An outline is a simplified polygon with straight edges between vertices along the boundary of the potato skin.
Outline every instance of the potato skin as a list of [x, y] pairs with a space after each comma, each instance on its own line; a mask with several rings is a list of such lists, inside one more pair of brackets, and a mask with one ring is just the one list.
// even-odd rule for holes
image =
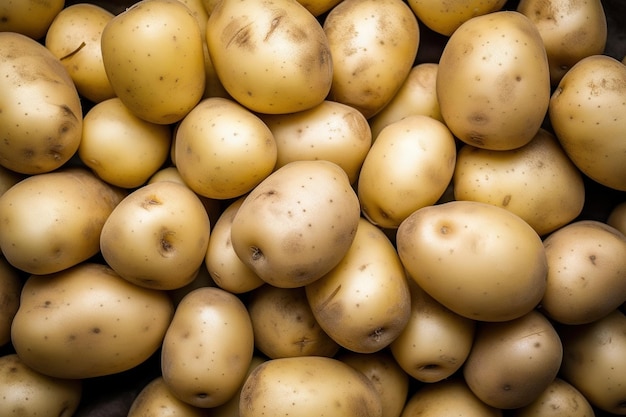
[[19, 302], [22, 286], [22, 279], [18, 270], [8, 263], [4, 257], [0, 257], [0, 347], [5, 346], [10, 342], [11, 325], [14, 317], [19, 307]]
[[205, 417], [206, 413], [204, 409], [198, 408], [184, 402], [174, 396], [164, 381], [162, 376], [159, 376], [147, 383], [134, 399], [128, 412], [127, 417], [167, 417], [171, 416], [184, 417]]
[[31, 275], [24, 284], [19, 308], [12, 324], [11, 335], [14, 348], [25, 364], [41, 373], [58, 378], [82, 379], [114, 374], [128, 370], [147, 360], [160, 346], [174, 311], [172, 302], [166, 293], [137, 286], [126, 281], [106, 265], [91, 263], [83, 263], [53, 274]]
[[33, 0], [9, 0], [3, 2], [0, 6], [0, 32], [15, 32], [29, 37], [35, 40], [40, 40], [44, 37], [51, 23], [55, 17], [63, 8], [65, 4], [65, 0], [51, 0], [47, 1]]
[[553, 381], [534, 401], [527, 405], [511, 412], [512, 417], [538, 417], [542, 416], [557, 417], [594, 417], [595, 413], [589, 401], [583, 396], [581, 392], [572, 385], [561, 378], [557, 377]]
[[547, 111], [551, 93], [548, 61], [540, 34], [532, 22], [523, 14], [513, 11], [498, 11], [470, 19], [462, 24], [450, 37], [440, 57], [437, 78], [437, 96], [444, 121], [458, 139], [473, 146], [494, 150], [504, 150], [517, 148], [529, 142], [543, 123]]
[[82, 107], [78, 93], [70, 76], [60, 60], [41, 44], [24, 35], [12, 32], [0, 32], [0, 72], [6, 75], [0, 78], [0, 89], [3, 93], [0, 97], [0, 124], [3, 128], [0, 138], [2, 142], [0, 149], [0, 165], [16, 172], [29, 175], [53, 171], [67, 162], [77, 150], [81, 139], [82, 129]]
[[234, 295], [216, 287], [202, 287], [189, 292], [179, 303], [163, 340], [161, 355], [161, 365], [164, 381], [174, 396], [187, 403], [202, 408], [216, 407], [225, 403], [236, 393], [243, 383], [253, 357], [254, 339], [252, 324], [247, 310], [242, 301]]
[[449, 1], [443, 4], [438, 0], [409, 0], [408, 3], [411, 8], [419, 19], [428, 27], [438, 33], [449, 37], [462, 23], [474, 17], [494, 12], [502, 9], [507, 0], [495, 0]]

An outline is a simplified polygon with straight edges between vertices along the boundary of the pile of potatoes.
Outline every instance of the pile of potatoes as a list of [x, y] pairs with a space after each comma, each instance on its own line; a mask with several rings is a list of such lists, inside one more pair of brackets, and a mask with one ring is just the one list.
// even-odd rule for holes
[[612, 23], [620, 2], [545, 0], [440, 2], [431, 0], [161, 0], [80, 2], [8, 0], [0, 8], [0, 416], [232, 416], [433, 417], [441, 415], [579, 417], [626, 414], [626, 44]]

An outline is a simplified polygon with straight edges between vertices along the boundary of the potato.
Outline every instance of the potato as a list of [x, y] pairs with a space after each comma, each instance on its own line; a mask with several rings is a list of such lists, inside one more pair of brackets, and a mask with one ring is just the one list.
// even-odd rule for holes
[[451, 311], [432, 298], [411, 279], [409, 285], [411, 296], [411, 314], [408, 322], [401, 334], [390, 344], [390, 350], [396, 362], [407, 374], [421, 382], [432, 383], [443, 380], [451, 376], [461, 368], [469, 354], [474, 340], [475, 321], [459, 315]]
[[201, 408], [193, 406], [180, 400], [172, 394], [168, 386], [166, 385], [162, 376], [157, 376], [145, 385], [134, 399], [128, 412], [127, 417], [168, 417], [172, 416], [183, 417], [202, 417], [206, 416], [205, 410]]
[[517, 417], [595, 417], [594, 411], [587, 399], [572, 385], [557, 376], [553, 381], [534, 401], [527, 405], [512, 411], [510, 416]]
[[626, 364], [623, 353], [626, 348], [626, 316], [620, 310], [615, 310], [604, 317], [593, 322], [579, 325], [564, 325], [557, 328], [563, 344], [564, 352], [561, 370], [562, 378], [577, 388], [593, 406], [602, 411], [613, 414], [624, 415], [624, 405], [626, 401]]
[[10, 188], [17, 183], [26, 177], [26, 175], [19, 174], [0, 165], [0, 196], [6, 192]]
[[502, 208], [484, 203], [469, 201], [452, 201], [442, 204], [425, 207], [414, 212], [398, 228], [396, 239], [399, 256], [410, 277], [433, 298], [459, 315], [480, 321], [507, 321], [524, 315], [535, 308], [543, 296], [546, 287], [547, 261], [543, 243], [532, 227], [518, 216]]
[[74, 83], [62, 63], [43, 45], [24, 35], [12, 32], [0, 32], [0, 73], [5, 74], [0, 79], [0, 89], [3, 93], [0, 97], [0, 123], [3, 127], [2, 140], [3, 145], [0, 149], [0, 165], [16, 172], [29, 175], [53, 171], [69, 161], [78, 148], [81, 139], [83, 115], [81, 102]]
[[216, 72], [226, 91], [239, 103], [255, 112], [271, 114], [291, 113], [308, 109], [320, 104], [327, 96], [332, 82], [333, 64], [327, 39], [320, 24], [308, 10], [295, 0], [274, 0], [262, 2], [249, 0], [243, 1], [228, 0], [217, 3], [210, 14], [206, 34], [209, 54]]
[[107, 23], [114, 17], [113, 13], [98, 5], [86, 3], [79, 3], [70, 5], [59, 12], [50, 26], [45, 37], [45, 45], [62, 63], [71, 77], [79, 94], [94, 103], [115, 97], [115, 93], [107, 76], [102, 58], [101, 41], [102, 32]]
[[100, 249], [100, 233], [105, 222], [113, 210], [125, 195], [101, 180], [84, 168], [76, 167], [30, 176], [14, 185], [0, 197], [0, 221], [3, 227], [0, 236], [0, 246], [5, 257], [10, 264], [25, 272], [33, 274], [47, 274], [60, 271], [84, 261], [97, 254]]
[[443, 122], [436, 93], [436, 80], [438, 68], [438, 64], [426, 62], [415, 65], [410, 71], [406, 79], [400, 88], [387, 105], [374, 116], [369, 119], [372, 137], [374, 142], [381, 130], [386, 126], [407, 116], [418, 114], [428, 116]]
[[319, 105], [311, 109], [295, 113], [280, 115], [261, 115], [262, 119], [273, 133], [277, 147], [277, 155], [276, 168], [282, 167], [291, 161], [324, 159], [335, 163], [345, 170], [351, 184], [356, 183], [362, 164], [372, 144], [372, 135], [367, 121], [363, 115], [353, 107], [337, 102], [326, 100]]
[[273, 171], [277, 156], [276, 142], [271, 131], [259, 117], [233, 100], [213, 97], [201, 101], [181, 122], [175, 132], [174, 155], [176, 167], [187, 185], [199, 195], [216, 199], [226, 199], [239, 197], [251, 190]]
[[533, 227], [538, 234], [543, 236], [573, 221], [582, 211], [585, 200], [585, 189], [582, 175], [563, 150], [554, 135], [547, 130], [541, 128], [529, 143], [513, 150], [496, 151], [465, 145], [458, 152], [453, 180], [454, 199], [478, 201], [495, 205], [506, 209], [518, 215]]
[[137, 117], [119, 98], [115, 97], [100, 102], [91, 107], [84, 117], [82, 139], [78, 149], [78, 155], [81, 161], [94, 172], [101, 179], [112, 185], [129, 189], [141, 186], [166, 162], [170, 151], [172, 133], [169, 126], [153, 123]]
[[537, 398], [552, 382], [558, 373], [563, 355], [563, 347], [558, 334], [548, 319], [538, 311], [534, 310], [521, 317], [505, 322], [482, 322], [478, 323], [472, 349], [463, 367], [463, 375], [469, 387], [476, 396], [487, 404], [500, 409], [512, 409], [527, 406]]
[[339, 351], [339, 345], [325, 333], [317, 322], [309, 304], [308, 304], [304, 287], [288, 288], [280, 288], [266, 284], [252, 291], [247, 298], [246, 306], [249, 312], [253, 327], [256, 348], [270, 359], [299, 356], [323, 356], [332, 357]]
[[616, 229], [602, 222], [593, 220], [580, 220], [571, 223], [556, 231], [545, 238], [544, 243], [548, 265], [547, 284], [541, 303], [542, 310], [552, 319], [565, 324], [581, 324], [593, 322], [612, 312], [626, 301], [626, 281], [624, 277], [626, 269], [626, 237]]
[[453, 377], [439, 382], [427, 384], [413, 392], [409, 398], [400, 417], [438, 417], [446, 415], [457, 415], [465, 417], [500, 417], [503, 415], [502, 410], [492, 407], [479, 400], [469, 388], [463, 379], [459, 377]]
[[384, 232], [361, 217], [351, 247], [336, 267], [319, 279], [305, 286], [306, 296], [314, 316], [322, 329], [343, 348], [359, 353], [373, 353], [387, 347], [402, 331], [408, 322], [411, 308], [408, 281], [399, 258], [392, 244]]
[[310, 13], [317, 17], [319, 17], [330, 10], [338, 4], [342, 0], [298, 0], [298, 2], [304, 6]]
[[626, 191], [626, 142], [623, 137], [626, 133], [626, 120], [622, 116], [626, 108], [626, 66], [614, 58], [604, 55], [593, 55], [582, 59], [564, 75], [551, 97], [549, 105], [549, 116], [552, 127], [561, 145], [572, 161], [582, 172], [593, 180], [605, 186], [622, 191]]
[[22, 286], [22, 279], [18, 270], [9, 264], [4, 257], [0, 257], [0, 347], [7, 346], [10, 342], [11, 324], [19, 306], [19, 302]]
[[528, 17], [536, 26], [543, 40], [547, 55], [550, 68], [551, 85], [556, 86], [565, 73], [582, 58], [603, 53], [607, 42], [607, 23], [603, 5], [601, 0], [595, 0], [580, 2], [569, 0], [522, 0], [518, 3], [517, 11]]
[[618, 204], [612, 208], [607, 218], [606, 222], [609, 226], [613, 227], [621, 232], [621, 233], [626, 235], [626, 201]]
[[388, 351], [385, 350], [367, 354], [348, 351], [343, 351], [335, 358], [349, 365], [363, 373], [373, 384], [380, 396], [382, 404], [382, 417], [398, 417], [401, 413], [405, 404], [409, 390], [409, 377], [397, 363]]
[[136, 3], [110, 20], [103, 30], [101, 41], [102, 57], [106, 73], [116, 94], [135, 115], [149, 122], [160, 124], [170, 124], [180, 121], [201, 99], [204, 93], [206, 78], [202, 36], [199, 25], [189, 8], [177, 0], [144, 0]]
[[434, 204], [442, 196], [453, 176], [456, 158], [456, 146], [455, 139], [449, 129], [441, 122], [425, 115], [412, 115], [392, 123], [382, 129], [364, 160], [358, 180], [358, 195], [363, 215], [379, 227], [393, 229], [397, 228], [404, 219], [417, 209]]
[[0, 357], [0, 414], [4, 416], [21, 417], [44, 416], [71, 417], [77, 409], [82, 398], [83, 384], [81, 380], [66, 379], [51, 377], [35, 371], [24, 363], [17, 354], [11, 353]]
[[16, 352], [25, 364], [43, 374], [59, 378], [82, 379], [115, 374], [134, 368], [148, 359], [160, 346], [174, 311], [172, 303], [165, 292], [140, 287], [130, 283], [122, 278], [106, 265], [86, 262], [53, 274], [31, 275], [24, 284], [19, 308], [12, 324], [12, 341]]
[[254, 343], [253, 329], [248, 312], [240, 299], [224, 290], [214, 287], [204, 287], [192, 291], [181, 300], [163, 340], [161, 355], [161, 366], [164, 382], [174, 396], [183, 401], [196, 407], [207, 408], [222, 405], [232, 397], [242, 385], [253, 357]]
[[442, 4], [439, 0], [409, 0], [408, 3], [411, 8], [419, 19], [428, 27], [435, 32], [449, 37], [464, 22], [474, 17], [488, 14], [502, 9], [507, 0], [495, 0], [449, 1]]
[[231, 242], [236, 255], [264, 281], [274, 286], [286, 288], [304, 286], [320, 278], [337, 265], [348, 251], [354, 238], [360, 216], [360, 209], [357, 195], [351, 187], [347, 175], [343, 169], [330, 161], [319, 160], [315, 161], [294, 161], [273, 172], [249, 193], [235, 215], [231, 227]]
[[410, 72], [417, 54], [420, 36], [419, 24], [414, 14], [404, 1], [397, 0], [343, 0], [330, 10], [323, 23], [323, 29], [327, 37], [333, 64], [332, 83], [328, 99], [352, 106], [358, 110], [368, 119], [380, 111], [394, 96], [401, 87]]
[[210, 230], [210, 222], [207, 212], [198, 197], [187, 187], [178, 183], [167, 181], [160, 181], [140, 187], [123, 199], [114, 209], [104, 223], [100, 236], [100, 248], [102, 256], [109, 266], [125, 279], [134, 284], [148, 288], [167, 290], [179, 288], [191, 282], [195, 277], [198, 270], [203, 264], [209, 240]]
[[285, 416], [290, 415], [301, 417], [323, 416], [328, 417], [351, 417], [355, 416], [372, 417], [382, 417], [382, 401], [372, 382], [360, 371], [334, 358], [314, 356], [303, 356], [299, 357], [271, 359], [254, 368], [242, 387], [239, 417]]
[[65, 6], [65, 0], [50, 0], [46, 1], [36, 0], [5, 0], [0, 6], [0, 32], [16, 32], [37, 40], [43, 39], [51, 23], [55, 17]]
[[535, 25], [523, 14], [513, 11], [499, 11], [468, 19], [449, 38], [440, 57], [436, 83], [436, 90], [443, 119], [455, 136], [462, 141], [473, 146], [494, 150], [510, 150], [524, 145], [532, 140], [543, 122], [547, 112], [551, 93], [548, 61], [542, 39]]

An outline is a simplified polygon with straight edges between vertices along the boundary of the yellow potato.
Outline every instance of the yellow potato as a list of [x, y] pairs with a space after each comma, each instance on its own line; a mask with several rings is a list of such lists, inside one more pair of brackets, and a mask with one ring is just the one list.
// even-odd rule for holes
[[152, 356], [160, 346], [174, 311], [172, 302], [165, 292], [139, 287], [122, 278], [106, 265], [91, 263], [82, 263], [54, 274], [31, 275], [24, 284], [19, 308], [12, 325], [12, 341], [16, 352], [25, 364], [43, 374], [59, 378], [80, 379], [116, 374], [134, 368]]
[[335, 417], [352, 417], [357, 416], [382, 417], [382, 401], [372, 382], [361, 372], [347, 364], [333, 358], [314, 356], [302, 356], [298, 357], [271, 359], [254, 368], [242, 387], [239, 417], [287, 416], [310, 417], [316, 416]]
[[593, 55], [579, 60], [562, 78], [550, 100], [549, 109], [549, 116], [552, 127], [563, 148], [575, 165], [586, 175], [598, 183], [617, 190], [626, 191], [626, 139], [626, 120], [623, 116], [626, 106], [626, 66], [614, 58], [604, 55]]
[[585, 189], [582, 175], [565, 153], [552, 133], [541, 128], [528, 144], [512, 150], [495, 151], [465, 145], [458, 152], [453, 180], [454, 199], [478, 201], [495, 205], [506, 209], [518, 215], [531, 225], [539, 235], [543, 236], [565, 225], [573, 220], [581, 213], [585, 200]]
[[298, 2], [304, 6], [312, 15], [318, 17], [329, 11], [339, 3], [342, 1], [340, 0], [298, 0]]
[[187, 185], [199, 195], [215, 199], [226, 199], [239, 197], [250, 191], [272, 172], [276, 163], [277, 153], [276, 141], [271, 131], [259, 117], [233, 100], [215, 97], [202, 100], [180, 123], [175, 133], [174, 154], [176, 167]]
[[396, 239], [399, 256], [410, 277], [433, 298], [459, 315], [480, 321], [506, 321], [525, 315], [537, 306], [546, 289], [547, 261], [543, 243], [532, 227], [518, 216], [505, 209], [489, 204], [470, 201], [451, 201], [446, 203], [425, 207], [414, 212], [398, 228]]
[[388, 237], [378, 228], [361, 217], [351, 247], [335, 268], [317, 280], [305, 286], [307, 299], [318, 324], [333, 340], [346, 349], [360, 353], [373, 353], [387, 347], [405, 328], [411, 314], [410, 295], [407, 277], [398, 255]]
[[349, 105], [360, 111], [368, 119], [380, 111], [394, 96], [406, 79], [414, 63], [418, 49], [420, 36], [419, 25], [416, 17], [406, 3], [400, 0], [344, 0], [330, 10], [324, 21], [323, 28], [327, 37], [333, 64], [332, 84], [329, 96], [331, 100]]
[[233, 98], [247, 108], [259, 113], [280, 114], [306, 110], [319, 104], [326, 98], [332, 81], [333, 65], [328, 43], [321, 25], [307, 9], [295, 0], [270, 0], [262, 2], [250, 0], [240, 1], [228, 0], [218, 2], [211, 12], [207, 26], [207, 42], [211, 60], [222, 85]]
[[60, 60], [41, 44], [26, 36], [12, 32], [0, 32], [0, 71], [3, 75], [0, 79], [0, 109], [0, 124], [3, 128], [2, 140], [4, 145], [0, 148], [0, 165], [13, 171], [25, 174], [35, 174], [53, 171], [69, 161], [76, 151], [81, 139], [83, 114], [80, 99], [74, 83]]
[[551, 84], [555, 86], [567, 71], [581, 59], [591, 55], [595, 55], [604, 53], [607, 40], [607, 23], [602, 0], [579, 1], [565, 0], [522, 0], [518, 3], [517, 11], [527, 16], [537, 27], [544, 43], [550, 67]]
[[419, 381], [430, 383], [441, 381], [451, 376], [461, 368], [468, 356], [474, 339], [475, 321], [459, 315], [451, 311], [432, 298], [411, 279], [410, 285], [411, 295], [411, 315], [407, 324], [402, 332], [390, 345], [391, 352], [398, 365], [409, 375]]
[[369, 119], [372, 137], [374, 142], [381, 130], [386, 126], [405, 117], [416, 114], [428, 116], [443, 122], [436, 93], [436, 80], [438, 68], [438, 63], [427, 63], [417, 64], [412, 68], [404, 83], [388, 104], [379, 112], [374, 116]]
[[606, 221], [608, 225], [613, 227], [618, 230], [623, 234], [626, 235], [626, 201], [618, 204], [612, 208]]
[[233, 294], [215, 287], [203, 287], [195, 290], [186, 295], [180, 302], [163, 340], [161, 355], [161, 368], [165, 384], [176, 398], [197, 407], [208, 408], [222, 405], [235, 395], [243, 383], [252, 360], [254, 348], [254, 335], [249, 315], [243, 302]]
[[206, 410], [186, 403], [174, 396], [169, 388], [165, 383], [162, 376], [157, 376], [145, 385], [133, 400], [128, 411], [127, 417], [144, 417], [148, 416], [155, 417], [166, 417], [170, 416], [189, 417], [202, 417], [206, 416]]
[[100, 236], [100, 250], [107, 264], [121, 276], [134, 284], [148, 288], [167, 290], [179, 288], [190, 283], [195, 277], [199, 269], [203, 264], [209, 240], [210, 230], [210, 220], [202, 202], [188, 187], [172, 181], [160, 181], [142, 186], [131, 193], [116, 206], [104, 223]]
[[142, 0], [111, 19], [103, 30], [101, 42], [102, 56], [106, 73], [116, 94], [129, 109], [137, 116], [152, 123], [169, 124], [180, 121], [201, 99], [204, 93], [206, 78], [202, 36], [198, 22], [187, 6], [177, 0]]
[[412, 115], [392, 123], [381, 131], [364, 160], [359, 176], [357, 189], [363, 215], [373, 223], [383, 228], [396, 229], [402, 221], [417, 209], [434, 204], [443, 195], [453, 176], [456, 157], [456, 146], [455, 139], [449, 129], [441, 122], [425, 115]]
[[107, 76], [102, 59], [101, 40], [102, 31], [108, 22], [114, 17], [113, 13], [95, 4], [83, 3], [77, 3], [69, 6], [60, 11], [51, 24], [45, 38], [45, 45], [61, 62], [67, 70], [81, 96], [95, 103], [114, 97], [115, 93]]
[[449, 37], [462, 23], [474, 17], [483, 15], [501, 10], [507, 0], [450, 0], [443, 2], [439, 0], [408, 0], [409, 5], [419, 19], [428, 27], [435, 32]]
[[18, 270], [9, 264], [4, 257], [0, 257], [0, 347], [10, 344], [11, 323], [18, 309], [19, 305], [20, 294], [22, 289], [22, 280]]
[[473, 146], [494, 150], [505, 150], [517, 148], [527, 143], [533, 138], [544, 121], [550, 98], [550, 78], [548, 62], [542, 39], [535, 25], [523, 14], [513, 11], [499, 11], [468, 19], [449, 38], [440, 57], [436, 83], [440, 108], [444, 121], [458, 139]]
[[98, 178], [86, 169], [76, 167], [30, 176], [16, 184], [4, 193], [0, 198], [0, 221], [2, 225], [0, 236], [0, 246], [7, 261], [20, 270], [34, 274], [46, 274], [60, 271], [83, 261], [97, 254], [100, 249], [99, 241], [101, 231], [105, 222], [113, 210], [123, 198], [124, 194]]
[[43, 39], [51, 23], [55, 17], [65, 6], [65, 0], [50, 0], [46, 1], [36, 0], [4, 0], [0, 5], [0, 32], [16, 32], [37, 40]]
[[101, 179], [112, 185], [129, 189], [141, 186], [166, 162], [170, 151], [172, 133], [169, 126], [149, 122], [136, 116], [119, 98], [115, 97], [100, 102], [91, 107], [84, 117], [83, 122], [83, 134], [78, 150], [78, 155], [82, 162], [94, 172]]
[[626, 237], [616, 229], [600, 221], [588, 220], [579, 220], [571, 223], [555, 231], [544, 239], [548, 264], [547, 285], [541, 304], [543, 311], [555, 321], [566, 324], [583, 324], [598, 320], [626, 302], [626, 282], [624, 276], [626, 269]]
[[77, 409], [82, 398], [83, 384], [81, 380], [57, 378], [45, 375], [32, 369], [23, 362], [17, 354], [10, 353], [0, 357], [0, 415], [4, 416], [19, 417], [44, 416], [71, 417]]
[[511, 416], [516, 417], [537, 417], [541, 416], [548, 417], [594, 417], [595, 413], [588, 400], [573, 385], [558, 377], [553, 380], [553, 382], [535, 400], [526, 406], [517, 409], [511, 412]]
[[261, 117], [273, 133], [277, 147], [277, 155], [276, 168], [282, 167], [288, 163], [297, 160], [309, 160], [324, 159], [335, 163], [345, 170], [351, 184], [355, 183], [358, 177], [361, 166], [371, 146], [372, 136], [367, 120], [359, 111], [347, 105], [332, 101], [326, 100], [319, 105], [311, 109], [295, 113], [280, 115], [262, 115]]
[[276, 170], [249, 193], [235, 215], [231, 227], [231, 239], [233, 248], [238, 257], [262, 279], [269, 284], [280, 287], [297, 287], [306, 285], [320, 278], [338, 264], [350, 248], [355, 235], [360, 216], [358, 198], [351, 186], [346, 173], [341, 167], [329, 161], [320, 160], [316, 161], [294, 161]]

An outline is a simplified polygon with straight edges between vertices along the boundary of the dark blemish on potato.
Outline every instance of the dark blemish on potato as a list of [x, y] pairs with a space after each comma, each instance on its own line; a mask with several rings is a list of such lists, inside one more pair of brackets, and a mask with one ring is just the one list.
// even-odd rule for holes
[[425, 364], [427, 365], [423, 365], [417, 366], [417, 370], [422, 371], [428, 371], [438, 369], [440, 366], [437, 364]]
[[0, 23], [5, 23], [9, 22], [9, 18], [6, 16], [0, 16]]
[[595, 266], [596, 264], [596, 257], [595, 255], [591, 255], [588, 257], [591, 263], [591, 264]]
[[471, 113], [467, 118], [468, 122], [475, 125], [479, 125], [481, 126], [485, 125], [489, 123], [489, 118], [485, 113], [478, 111], [477, 112]]
[[504, 384], [502, 387], [503, 390], [505, 391], [509, 391], [513, 388], [508, 384]]
[[480, 133], [476, 132], [471, 132], [466, 138], [467, 142], [472, 145], [479, 147], [483, 147], [485, 144], [485, 139]]
[[70, 117], [74, 119], [74, 120], [78, 120], [78, 118], [71, 108], [67, 105], [63, 104], [64, 105], [59, 105], [59, 107], [64, 117]]
[[227, 34], [233, 32], [234, 27], [238, 27], [234, 32], [234, 33], [226, 43], [226, 48], [233, 46], [251, 51], [255, 51], [255, 44], [253, 40], [253, 30], [252, 22], [239, 27], [239, 21], [235, 20], [228, 24], [223, 33]]
[[209, 397], [210, 396], [206, 393], [202, 392], [203, 393], [199, 393], [195, 394], [196, 397], [200, 399], [205, 399]]
[[440, 228], [440, 233], [444, 235], [446, 235], [451, 232], [451, 228], [447, 225], [442, 225]]
[[72, 342], [76, 340], [76, 335], [72, 334], [68, 335], [68, 339], [67, 337], [68, 342]]
[[145, 209], [148, 210], [152, 208], [153, 206], [157, 206], [162, 205], [162, 203], [160, 199], [156, 196], [152, 195], [147, 197], [141, 202], [140, 206]]
[[505, 207], [509, 205], [511, 198], [511, 196], [512, 195], [508, 194], [503, 198], [502, 204], [504, 208]]
[[60, 58], [61, 61], [67, 59], [68, 59], [75, 55], [82, 49], [86, 46], [86, 43], [83, 41], [78, 47], [66, 55]]
[[101, 329], [97, 327], [94, 327], [91, 331], [92, 333], [97, 334], [101, 333]]
[[262, 259], [263, 257], [264, 259], [264, 255], [260, 248], [259, 248], [255, 246], [251, 246], [250, 249], [251, 255], [250, 257], [252, 261], [257, 261]]
[[370, 338], [377, 342], [379, 342], [382, 338], [382, 337], [385, 332], [383, 328], [382, 327], [378, 327], [380, 328], [377, 328], [368, 335], [369, 337]]
[[160, 231], [159, 246], [159, 252], [163, 257], [167, 257], [176, 251], [172, 242], [173, 238], [176, 234], [176, 233], [170, 230], [164, 229]]
[[280, 25], [282, 18], [283, 20], [284, 14], [279, 15], [273, 18], [270, 24], [270, 27], [268, 31], [263, 39], [264, 42], [267, 42], [272, 35]]
[[341, 289], [341, 284], [336, 287], [326, 299], [317, 306], [316, 310], [319, 312], [325, 310], [328, 305], [337, 295]]

